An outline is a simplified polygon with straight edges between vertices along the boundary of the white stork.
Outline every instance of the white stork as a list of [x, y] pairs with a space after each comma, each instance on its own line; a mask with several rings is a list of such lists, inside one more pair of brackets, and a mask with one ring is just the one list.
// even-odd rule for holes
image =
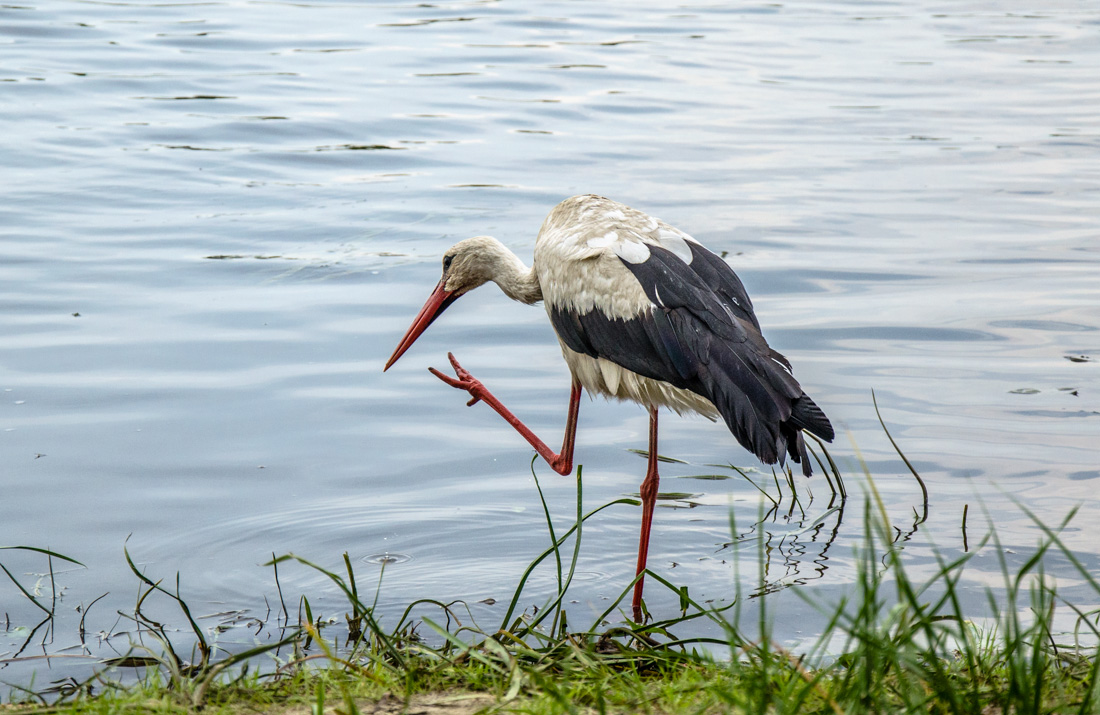
[[441, 279], [386, 364], [390, 368], [436, 318], [460, 296], [492, 280], [512, 299], [528, 304], [543, 301], [572, 376], [572, 389], [563, 446], [555, 453], [448, 353], [458, 379], [429, 368], [441, 380], [472, 395], [468, 405], [483, 401], [510, 423], [560, 475], [571, 473], [581, 390], [647, 406], [650, 415], [648, 471], [640, 489], [643, 510], [633, 604], [635, 620], [641, 619], [641, 598], [651, 524], [658, 488], [657, 409], [665, 406], [679, 413], [697, 412], [713, 420], [721, 417], [739, 443], [766, 464], [782, 464], [788, 454], [808, 477], [812, 470], [802, 434], [804, 429], [829, 442], [835, 435], [829, 420], [793, 377], [788, 359], [768, 346], [741, 281], [728, 264], [685, 233], [645, 213], [598, 195], [581, 195], [562, 201], [547, 216], [537, 237], [531, 269], [495, 238], [480, 235], [457, 243], [444, 254]]

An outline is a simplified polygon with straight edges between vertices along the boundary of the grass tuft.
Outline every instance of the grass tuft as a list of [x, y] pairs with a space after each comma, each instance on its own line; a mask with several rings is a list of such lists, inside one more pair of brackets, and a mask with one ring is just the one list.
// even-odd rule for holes
[[[385, 568], [367, 599], [346, 552], [342, 572], [330, 571], [295, 553], [271, 558], [281, 606], [281, 638], [238, 652], [226, 652], [199, 624], [182, 596], [178, 574], [172, 589], [139, 568], [124, 549], [125, 558], [141, 587], [130, 620], [137, 629], [128, 653], [106, 662], [86, 681], [10, 687], [11, 712], [233, 712], [280, 709], [314, 713], [523, 711], [528, 713], [631, 712], [837, 713], [890, 712], [982, 713], [1097, 712], [1100, 610], [1066, 603], [1045, 571], [1050, 556], [1067, 562], [1092, 592], [1087, 600], [1100, 604], [1100, 583], [1060, 538], [1074, 514], [1052, 528], [1020, 505], [1042, 536], [1034, 552], [1019, 568], [1011, 568], [993, 529], [961, 555], [935, 554], [931, 576], [917, 580], [906, 569], [903, 546], [910, 534], [892, 526], [870, 473], [866, 475], [869, 495], [862, 504], [862, 536], [855, 551], [852, 588], [835, 602], [826, 602], [808, 588], [791, 588], [826, 624], [816, 641], [794, 653], [771, 637], [772, 600], [779, 585], [767, 579], [768, 544], [764, 538], [741, 539], [731, 511], [729, 546], [736, 569], [748, 558], [759, 563], [759, 584], [719, 608], [699, 603], [685, 586], [647, 569], [649, 589], [667, 589], [679, 606], [673, 614], [649, 614], [645, 623], [633, 623], [626, 615], [633, 580], [595, 620], [580, 623], [566, 611], [567, 595], [580, 558], [585, 524], [609, 507], [637, 502], [627, 497], [584, 511], [582, 469], [577, 468], [574, 522], [565, 530], [556, 529], [535, 474], [550, 543], [522, 573], [499, 625], [483, 629], [463, 601], [415, 600], [391, 623], [377, 613]], [[323, 617], [301, 595], [297, 623], [291, 624], [277, 573], [289, 564], [322, 574], [347, 603], [343, 618]], [[964, 608], [963, 584], [969, 562], [987, 545], [998, 555], [1003, 584], [985, 591], [987, 625], [980, 628]], [[150, 617], [144, 607], [154, 597], [173, 603], [189, 631], [190, 654], [182, 653], [168, 626]], [[846, 502], [844, 479], [821, 444], [814, 455], [834, 486], [828, 511], [805, 528], [817, 528], [828, 515], [842, 515]], [[787, 499], [797, 502], [793, 481], [773, 475], [779, 497], [771, 496], [744, 471], [732, 468], [764, 493], [757, 526]], [[527, 588], [530, 575], [545, 563], [556, 571], [553, 592], [532, 598]], [[54, 609], [3, 568], [8, 577], [51, 621]], [[1075, 615], [1073, 633], [1057, 632], [1053, 621], [1058, 608]], [[123, 685], [118, 671], [139, 668], [146, 674], [134, 684]], [[680, 637], [679, 632], [700, 630], [692, 621], [706, 621], [708, 636]], [[48, 550], [14, 547], [44, 554], [52, 568], [53, 559], [79, 562]], [[755, 622], [744, 623], [742, 606], [754, 602]], [[927, 515], [927, 490], [923, 515], [915, 514], [914, 532]]]

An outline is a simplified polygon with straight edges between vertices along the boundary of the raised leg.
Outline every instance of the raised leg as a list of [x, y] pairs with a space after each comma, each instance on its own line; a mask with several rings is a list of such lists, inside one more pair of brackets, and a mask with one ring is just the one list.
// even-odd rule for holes
[[433, 368], [429, 368], [430, 372], [447, 384], [458, 389], [466, 390], [472, 397], [467, 403], [470, 407], [480, 401], [491, 407], [519, 432], [554, 471], [562, 475], [568, 474], [572, 471], [573, 457], [581, 391], [581, 386], [573, 381], [567, 420], [561, 453], [555, 453], [487, 390], [484, 385], [461, 366], [452, 353], [447, 354], [456, 374], [457, 380]]
[[[659, 484], [657, 435], [658, 429], [657, 408], [653, 406], [650, 410], [648, 465], [646, 476], [640, 487], [640, 494], [642, 502], [642, 517], [636, 575], [641, 575], [646, 568], [651, 526]], [[634, 620], [639, 623], [643, 620], [642, 607], [644, 577], [637, 581], [634, 591], [632, 604]]]

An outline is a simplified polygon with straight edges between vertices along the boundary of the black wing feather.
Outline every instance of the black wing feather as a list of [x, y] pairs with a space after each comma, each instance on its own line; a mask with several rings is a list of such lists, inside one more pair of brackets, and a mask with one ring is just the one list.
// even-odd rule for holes
[[810, 466], [801, 432], [803, 428], [830, 442], [834, 435], [830, 421], [793, 378], [787, 359], [769, 347], [759, 330], [759, 325], [742, 283], [727, 263], [697, 244], [690, 244], [693, 256], [691, 265], [664, 248], [650, 245], [650, 258], [642, 263], [623, 262], [640, 284], [654, 307], [630, 319], [612, 319], [597, 310], [582, 314], [552, 306], [550, 314], [552, 324], [565, 345], [576, 352], [609, 360], [638, 374], [701, 395], [713, 403], [738, 441], [767, 464], [781, 463], [788, 454], [809, 475]]
[[705, 285], [711, 286], [716, 294], [735, 316], [750, 323], [759, 331], [760, 327], [754, 311], [752, 302], [740, 279], [729, 265], [721, 258], [697, 243], [688, 242], [693, 257], [691, 268], [700, 278]]

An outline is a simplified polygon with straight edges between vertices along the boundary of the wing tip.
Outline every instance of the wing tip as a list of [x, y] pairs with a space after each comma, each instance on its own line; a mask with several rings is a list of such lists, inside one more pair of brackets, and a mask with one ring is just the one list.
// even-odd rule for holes
[[793, 402], [790, 420], [798, 429], [804, 429], [827, 442], [832, 442], [835, 437], [835, 431], [830, 421], [818, 405], [807, 394], [803, 394]]

